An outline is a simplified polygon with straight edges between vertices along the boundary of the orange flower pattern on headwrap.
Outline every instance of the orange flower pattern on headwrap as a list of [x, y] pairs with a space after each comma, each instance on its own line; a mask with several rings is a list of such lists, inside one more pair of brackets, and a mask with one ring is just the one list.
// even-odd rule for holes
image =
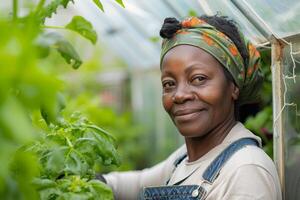
[[250, 103], [257, 100], [259, 88], [260, 88], [263, 80], [263, 77], [260, 68], [260, 55], [255, 46], [245, 39], [241, 32], [239, 33], [247, 48], [249, 53], [248, 63], [245, 63], [238, 49], [229, 37], [204, 21], [196, 17], [190, 17], [181, 21], [182, 29], [176, 32], [175, 37], [168, 39], [164, 39], [162, 44], [161, 59], [161, 64], [165, 54], [173, 47], [184, 44], [196, 46], [204, 50], [213, 56], [230, 72], [240, 90], [239, 103], [242, 104]]

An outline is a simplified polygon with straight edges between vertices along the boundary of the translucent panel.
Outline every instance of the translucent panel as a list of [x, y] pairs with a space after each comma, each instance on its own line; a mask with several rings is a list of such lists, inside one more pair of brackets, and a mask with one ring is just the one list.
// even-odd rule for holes
[[300, 1], [298, 0], [255, 0], [247, 1], [243, 0], [243, 2], [248, 4], [262, 19], [266, 24], [268, 26], [269, 26], [273, 33], [279, 37], [284, 37], [300, 33], [300, 11], [299, 13], [300, 7]]
[[[169, 0], [164, 1], [156, 0], [151, 1], [145, 0], [123, 0], [126, 8], [122, 8], [113, 1], [103, 1], [105, 13], [101, 13], [92, 3], [92, 1], [76, 1], [75, 7], [92, 22], [101, 34], [102, 41], [108, 43], [108, 46], [118, 53], [131, 67], [138, 68], [144, 68], [158, 66], [160, 46], [159, 30], [165, 17], [172, 17], [182, 18], [188, 15], [192, 11], [198, 15], [207, 14], [212, 15], [217, 13], [228, 16], [239, 24], [241, 30], [254, 44], [258, 45], [267, 42], [267, 38], [254, 26], [252, 21], [245, 17], [243, 13], [236, 7], [232, 0], [192, 0], [188, 1], [180, 0], [175, 1]], [[300, 2], [294, 2], [290, 0], [281, 1], [277, 0], [271, 2], [256, 0], [246, 2], [242, 0], [241, 2], [244, 6], [253, 8], [254, 12], [260, 16], [264, 21], [278, 36], [287, 36], [297, 32], [300, 27], [299, 20], [291, 20], [300, 17], [300, 13], [296, 13], [297, 8], [300, 6]], [[156, 37], [156, 43], [150, 40]]]
[[227, 16], [237, 22], [241, 30], [245, 35], [248, 38], [256, 45], [262, 43], [266, 42], [267, 40], [249, 21], [235, 6], [230, 0], [198, 0], [199, 3], [209, 16], [210, 15], [218, 14]]
[[[299, 60], [300, 56], [300, 43], [293, 41], [292, 46], [286, 45], [283, 52], [283, 67], [281, 77], [279, 77], [282, 81], [282, 91], [276, 91], [278, 97], [282, 97], [282, 105], [281, 112], [277, 113], [274, 117], [275, 123], [274, 122], [275, 133], [278, 127], [282, 127], [283, 151], [283, 170], [279, 169], [281, 176], [285, 182], [285, 199], [294, 200], [300, 199], [300, 175], [299, 171], [300, 165], [300, 96], [300, 64]], [[277, 145], [275, 145], [275, 153], [277, 148], [281, 148]], [[275, 141], [277, 140], [277, 136], [275, 134]]]
[[[157, 65], [159, 58], [159, 44], [151, 42], [150, 37], [152, 32], [156, 31], [153, 25], [156, 21], [151, 18], [150, 14], [139, 8], [134, 5], [129, 4], [127, 9], [124, 9], [114, 2], [112, 1], [104, 1], [103, 5], [106, 13], [101, 12], [91, 1], [76, 1], [75, 8], [86, 18], [92, 22], [97, 31], [101, 33], [99, 39], [107, 45], [111, 49], [116, 52], [127, 62], [130, 67], [139, 68], [145, 68]], [[130, 12], [130, 10], [134, 10], [134, 12]]]

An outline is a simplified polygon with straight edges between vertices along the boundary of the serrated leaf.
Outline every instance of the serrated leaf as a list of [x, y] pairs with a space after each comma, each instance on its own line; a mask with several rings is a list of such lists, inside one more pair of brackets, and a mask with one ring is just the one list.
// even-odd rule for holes
[[102, 182], [98, 180], [92, 180], [88, 182], [89, 184], [89, 188], [92, 193], [97, 195], [101, 199], [112, 200], [113, 198], [113, 194], [111, 189], [106, 185]]
[[92, 133], [95, 138], [97, 142], [97, 144], [95, 147], [97, 148], [97, 152], [102, 158], [104, 162], [103, 164], [107, 165], [114, 164], [118, 165], [120, 164], [120, 160], [115, 148], [113, 144], [105, 138], [98, 134], [94, 132]]
[[92, 24], [84, 18], [80, 16], [74, 16], [69, 24], [66, 25], [65, 28], [72, 30], [78, 33], [85, 38], [89, 40], [94, 44], [97, 42], [97, 34], [95, 30], [93, 28]]
[[42, 190], [48, 188], [52, 188], [57, 186], [56, 182], [52, 180], [48, 179], [35, 178], [32, 182], [32, 183], [35, 187], [38, 190]]
[[124, 8], [125, 8], [125, 6], [122, 0], [115, 0], [116, 2]]
[[73, 2], [74, 4], [74, 0], [53, 0], [46, 6], [40, 10], [38, 12], [38, 17], [41, 22], [41, 23], [45, 23], [44, 22], [46, 18], [50, 18], [52, 15], [52, 14], [56, 13], [59, 6], [64, 6], [62, 7], [66, 8], [69, 2]]
[[104, 9], [102, 3], [101, 4], [100, 0], [93, 0], [93, 1], [97, 6], [100, 10], [104, 12]]
[[40, 36], [37, 41], [39, 45], [45, 46], [49, 46], [56, 49], [66, 61], [69, 65], [70, 63], [74, 69], [75, 69], [79, 68], [82, 63], [82, 62], [78, 54], [72, 45], [61, 35], [57, 33], [52, 32]]
[[57, 178], [63, 171], [65, 163], [65, 155], [67, 151], [68, 147], [61, 147], [57, 149], [51, 149], [53, 150], [49, 152], [48, 155], [45, 160], [46, 161], [44, 164], [44, 171], [47, 175], [49, 177]]
[[68, 174], [79, 175], [85, 175], [87, 173], [88, 169], [89, 166], [86, 164], [85, 160], [78, 155], [78, 154], [73, 151], [67, 156], [65, 163], [66, 161], [64, 172], [67, 172]]
[[114, 136], [109, 133], [103, 129], [95, 125], [86, 125], [86, 127], [94, 130], [98, 133], [110, 140], [112, 142], [116, 141], [115, 140]]
[[53, 200], [62, 195], [62, 192], [58, 189], [60, 188], [57, 187], [53, 188], [47, 188], [39, 191], [40, 199], [42, 200], [46, 199], [44, 200]]

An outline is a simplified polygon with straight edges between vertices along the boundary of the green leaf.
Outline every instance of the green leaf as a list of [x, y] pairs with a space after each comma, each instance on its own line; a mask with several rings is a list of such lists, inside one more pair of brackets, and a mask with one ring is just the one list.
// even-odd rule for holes
[[98, 133], [110, 140], [112, 142], [116, 141], [115, 140], [114, 136], [109, 133], [103, 129], [95, 125], [86, 125], [86, 127], [94, 130]]
[[57, 186], [56, 182], [52, 180], [48, 179], [35, 178], [32, 182], [32, 183], [35, 187], [38, 190], [42, 190], [48, 188], [52, 188]]
[[87, 174], [88, 170], [88, 166], [89, 167], [84, 159], [83, 158], [85, 157], [79, 155], [79, 154], [72, 151], [66, 158], [65, 163], [66, 161], [64, 172], [67, 172], [68, 174], [79, 175], [83, 175]]
[[113, 200], [113, 194], [111, 189], [106, 185], [102, 182], [98, 180], [92, 180], [88, 182], [89, 184], [89, 188], [92, 192], [94, 195], [99, 196], [99, 199]]
[[37, 16], [38, 14], [38, 19], [42, 22], [40, 23], [44, 23], [44, 22], [47, 17], [50, 18], [54, 12], [55, 13], [56, 13], [59, 6], [64, 6], [62, 7], [66, 8], [69, 2], [75, 2], [72, 0], [53, 0], [44, 8], [38, 11]]
[[82, 36], [89, 40], [94, 44], [96, 43], [97, 39], [97, 34], [95, 30], [93, 28], [92, 24], [84, 18], [80, 16], [74, 16], [69, 24], [66, 25], [66, 28], [74, 31], [78, 33]]
[[105, 165], [109, 165], [114, 164], [118, 165], [120, 164], [120, 160], [115, 148], [113, 144], [105, 138], [98, 134], [94, 132], [92, 134], [95, 138], [97, 142], [97, 146], [96, 146], [98, 154], [101, 156], [104, 162], [103, 164]]
[[40, 36], [37, 41], [37, 43], [41, 46], [48, 46], [56, 49], [66, 61], [69, 65], [70, 63], [74, 69], [75, 69], [79, 68], [82, 63], [82, 62], [78, 54], [74, 48], [64, 37], [57, 33], [52, 32]]
[[48, 177], [56, 178], [63, 172], [65, 165], [65, 156], [68, 149], [68, 147], [64, 146], [66, 147], [55, 148], [57, 149], [51, 149], [47, 156], [46, 157], [45, 161], [43, 161], [44, 171]]
[[150, 37], [149, 39], [152, 43], [156, 43], [159, 42], [160, 38], [156, 36], [152, 36], [154, 37]]
[[115, 0], [116, 2], [124, 8], [125, 8], [125, 6], [122, 0]]
[[100, 0], [93, 0], [93, 1], [97, 6], [100, 10], [104, 12], [104, 9], [102, 3], [101, 4]]
[[190, 11], [189, 9], [188, 15], [191, 16], [196, 16], [194, 17], [198, 16], [197, 12], [195, 10], [191, 9]]

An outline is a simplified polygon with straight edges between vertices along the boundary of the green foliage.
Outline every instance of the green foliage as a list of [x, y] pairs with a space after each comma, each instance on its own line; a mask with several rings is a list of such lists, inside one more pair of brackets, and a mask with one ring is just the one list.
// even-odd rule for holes
[[97, 35], [95, 31], [93, 29], [92, 24], [83, 18], [84, 17], [78, 16], [74, 16], [72, 20], [69, 24], [66, 25], [66, 28], [77, 32], [82, 36], [89, 40], [94, 44], [96, 43], [97, 39]]
[[111, 199], [112, 195], [111, 190], [101, 182], [93, 180], [95, 177], [95, 170], [98, 165], [119, 165], [119, 159], [114, 146], [114, 138], [107, 132], [93, 124], [76, 112], [68, 119], [60, 118], [57, 124], [51, 124], [44, 129], [42, 138], [33, 142], [29, 145], [22, 147], [27, 152], [32, 152], [37, 156], [40, 166], [40, 176], [34, 180], [34, 184], [39, 193], [41, 199], [71, 199], [76, 197], [78, 199]]
[[125, 8], [125, 6], [122, 0], [115, 0], [116, 2], [124, 8]]
[[[69, 2], [75, 2], [72, 0], [53, 0], [46, 6], [44, 8], [38, 9], [37, 13], [34, 15], [38, 17], [38, 21], [43, 24], [44, 23], [46, 18], [50, 18], [54, 13], [56, 13], [59, 6], [64, 6], [62, 7], [66, 8]], [[40, 2], [45, 2], [43, 1], [42, 1]]]
[[261, 66], [262, 71], [264, 75], [264, 82], [260, 93], [261, 101], [261, 110], [254, 116], [249, 116], [244, 125], [249, 129], [257, 135], [261, 137], [264, 147], [263, 147], [267, 154], [271, 157], [273, 157], [273, 139], [272, 135], [273, 127], [272, 104], [272, 81], [270, 68], [271, 64], [271, 53], [269, 49], [260, 51], [262, 59]]
[[33, 183], [40, 194], [41, 199], [69, 199], [90, 200], [112, 200], [113, 198], [112, 192], [105, 184], [100, 181], [96, 180], [89, 180], [86, 178], [82, 178], [78, 176], [69, 176], [69, 177], [57, 180], [57, 181], [46, 179], [34, 179]]
[[102, 3], [98, 0], [93, 0], [93, 1], [98, 8], [104, 12], [104, 9]]
[[[116, 143], [122, 164], [118, 169], [116, 166], [100, 167], [101, 171], [124, 170], [143, 169], [148, 163], [149, 165], [149, 160], [145, 157], [147, 144], [146, 143], [145, 136], [143, 128], [133, 123], [132, 116], [128, 113], [119, 114], [110, 108], [104, 106], [99, 103], [99, 97], [88, 93], [83, 91], [90, 91], [89, 89], [85, 89], [74, 97], [69, 97], [68, 101], [68, 105], [64, 111], [63, 110], [64, 115], [69, 115], [75, 108], [86, 116], [90, 120], [95, 124], [100, 125], [111, 133], [116, 139]], [[70, 84], [74, 86], [74, 83], [70, 83]], [[90, 77], [89, 80], [93, 80]]]
[[190, 11], [189, 9], [188, 16], [193, 16], [197, 17], [198, 15], [196, 11], [192, 9]]
[[75, 69], [79, 68], [82, 63], [82, 61], [77, 52], [71, 44], [71, 43], [66, 40], [63, 36], [59, 34], [54, 32], [50, 32], [50, 33], [41, 34], [37, 41], [37, 45], [38, 45], [42, 53], [42, 57], [46, 56], [49, 54], [50, 48], [53, 48], [57, 50], [69, 65], [70, 63], [74, 69]]
[[[48, 55], [51, 48], [58, 50], [64, 59], [75, 68], [79, 67], [82, 62], [72, 45], [61, 36], [54, 32], [45, 32], [44, 20], [54, 14], [59, 6], [66, 8], [70, 0], [52, 0], [45, 6], [46, 0], [42, 0], [33, 8], [25, 8], [29, 12], [20, 18], [18, 14], [18, 0], [13, 0], [13, 11], [12, 18], [0, 19], [0, 133], [0, 193], [1, 199], [28, 199], [32, 200], [37, 199], [112, 199], [111, 191], [102, 183], [92, 180], [94, 176], [96, 165], [104, 165], [117, 164], [119, 160], [116, 154], [112, 137], [100, 128], [81, 117], [75, 115], [70, 118], [61, 118], [59, 114], [64, 105], [58, 99], [58, 92], [62, 90], [64, 84], [53, 71], [44, 66], [55, 68], [55, 64], [49, 59], [45, 59]], [[47, 120], [48, 124], [40, 118], [40, 109]], [[93, 30], [86, 20], [84, 23], [88, 30]], [[30, 183], [35, 178], [36, 190]], [[79, 28], [72, 25], [72, 31]], [[20, 147], [30, 143], [21, 149]], [[92, 40], [95, 41], [95, 35]]]
[[152, 36], [154, 37], [150, 37], [149, 40], [154, 43], [158, 43], [160, 40], [160, 38], [156, 36]]

